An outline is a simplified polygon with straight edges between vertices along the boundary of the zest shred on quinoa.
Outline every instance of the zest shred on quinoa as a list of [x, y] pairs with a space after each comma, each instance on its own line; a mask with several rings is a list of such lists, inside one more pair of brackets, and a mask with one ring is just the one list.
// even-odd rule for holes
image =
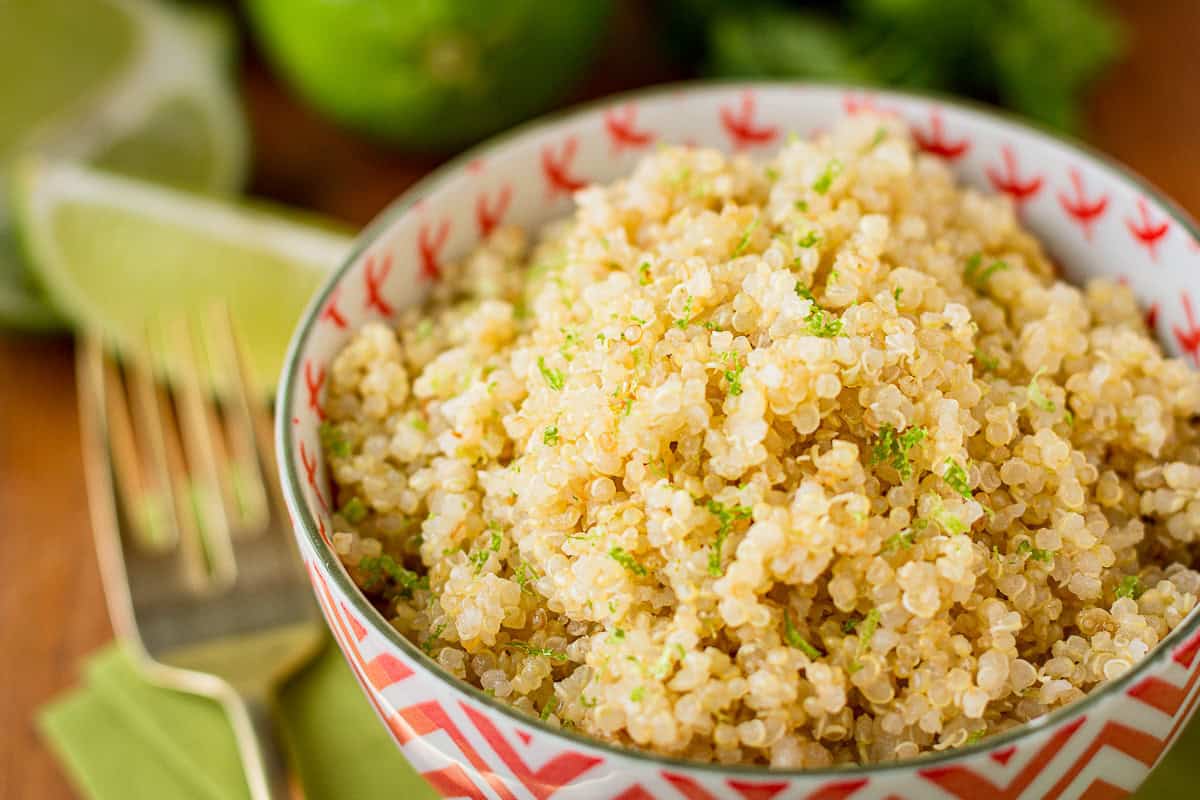
[[1008, 200], [959, 187], [944, 164], [917, 153], [902, 126], [858, 116], [815, 141], [791, 141], [768, 165], [711, 151], [667, 147], [642, 161], [628, 179], [580, 191], [574, 216], [544, 229], [534, 244], [517, 228], [500, 229], [446, 274], [426, 305], [404, 312], [396, 327], [366, 324], [333, 362], [323, 441], [337, 489], [334, 546], [357, 582], [394, 625], [449, 673], [534, 716], [621, 745], [705, 761], [799, 768], [893, 760], [976, 741], [1060, 707], [1131, 668], [1195, 607], [1200, 582], [1192, 566], [1200, 533], [1200, 375], [1161, 353], [1127, 289], [1099, 279], [1080, 289], [1057, 281], [1038, 243], [1020, 228]]

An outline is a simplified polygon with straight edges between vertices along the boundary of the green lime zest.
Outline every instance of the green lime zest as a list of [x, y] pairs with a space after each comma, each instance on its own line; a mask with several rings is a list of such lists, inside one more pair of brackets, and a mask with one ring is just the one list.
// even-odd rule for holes
[[827, 193], [831, 187], [834, 180], [842, 173], [844, 166], [840, 159], [835, 158], [827, 163], [820, 176], [816, 179], [812, 185], [812, 189], [819, 194], [823, 195]]
[[692, 322], [692, 311], [694, 299], [691, 295], [688, 295], [683, 310], [683, 316], [673, 321], [674, 326], [681, 330], [686, 330]]
[[816, 301], [809, 287], [797, 280], [794, 289], [795, 293], [800, 297], [810, 301], [810, 309], [805, 319], [807, 329], [810, 334], [824, 338], [831, 338], [842, 334], [844, 325], [842, 321], [820, 306]]
[[923, 427], [912, 427], [899, 434], [891, 424], [884, 424], [878, 432], [871, 459], [872, 464], [887, 463], [894, 468], [903, 480], [907, 480], [913, 476], [913, 469], [909, 454], [910, 450], [922, 441], [927, 436], [927, 430]]
[[518, 566], [514, 572], [514, 579], [524, 593], [534, 595], [535, 593], [529, 584], [540, 578], [535, 569], [527, 562], [523, 560]]
[[549, 388], [555, 391], [561, 391], [565, 383], [565, 378], [563, 372], [557, 369], [547, 367], [545, 361], [545, 357], [539, 356], [537, 360], [538, 369]]
[[880, 619], [880, 613], [878, 609], [872, 609], [857, 627], [858, 633], [858, 643], [855, 660], [851, 666], [851, 672], [856, 671], [862, 667], [861, 660], [870, 647], [873, 637], [878, 627]]
[[568, 660], [566, 653], [549, 648], [537, 647], [520, 640], [511, 640], [504, 645], [505, 647], [517, 650], [529, 656], [540, 657], [545, 657], [557, 662], [564, 662]]
[[646, 568], [640, 563], [630, 554], [622, 548], [618, 546], [614, 546], [609, 552], [610, 556], [627, 570], [637, 576], [644, 576], [648, 574]]
[[745, 365], [740, 364], [740, 354], [734, 350], [723, 352], [720, 357], [723, 362], [731, 367], [724, 370], [723, 375], [725, 379], [728, 393], [733, 396], [737, 396], [742, 394], [743, 388], [741, 384], [741, 378]]
[[1055, 403], [1047, 398], [1043, 392], [1038, 381], [1043, 372], [1045, 372], [1045, 368], [1039, 368], [1032, 377], [1027, 389], [1027, 395], [1030, 402], [1037, 407], [1046, 412], [1053, 412], [1057, 409]]
[[999, 359], [986, 355], [981, 349], [976, 348], [973, 354], [974, 358], [985, 370], [993, 372], [997, 370], [999, 366]]
[[639, 278], [639, 284], [643, 286], [649, 285], [652, 281], [652, 278], [650, 274], [650, 264], [648, 261], [644, 261], [638, 266]]
[[1140, 577], [1136, 575], [1129, 575], [1122, 578], [1114, 593], [1117, 598], [1128, 598], [1136, 600], [1142, 595], [1145, 590], [1141, 583]]
[[342, 435], [335, 425], [329, 421], [325, 421], [320, 424], [318, 431], [320, 440], [326, 451], [337, 457], [345, 458], [350, 456], [352, 449], [350, 444]]
[[388, 554], [382, 554], [378, 556], [363, 556], [357, 567], [363, 574], [360, 585], [364, 591], [380, 591], [385, 594], [394, 593], [406, 597], [411, 597], [414, 590], [418, 589], [429, 590], [428, 576], [420, 575], [404, 567]]
[[431, 654], [434, 644], [439, 638], [446, 627], [446, 623], [441, 623], [434, 629], [430, 633], [420, 644], [421, 649], [427, 654]]
[[947, 458], [942, 478], [953, 490], [965, 499], [973, 499], [968, 476], [965, 468], [952, 458]]
[[364, 503], [357, 497], [353, 497], [341, 507], [338, 512], [344, 519], [352, 524], [357, 524], [363, 521], [367, 514], [367, 509]]
[[989, 279], [997, 272], [1009, 269], [1009, 265], [1004, 260], [995, 260], [986, 267], [982, 267], [984, 258], [982, 253], [978, 252], [969, 257], [964, 268], [964, 280], [978, 291], [983, 291]]
[[1021, 539], [1015, 551], [1019, 554], [1028, 554], [1031, 559], [1039, 562], [1048, 563], [1053, 560], [1053, 551], [1037, 548], [1027, 539]]
[[751, 508], [747, 506], [728, 507], [714, 500], [708, 500], [705, 508], [718, 519], [719, 525], [717, 533], [709, 555], [708, 566], [709, 574], [716, 578], [723, 574], [722, 557], [722, 550], [724, 542], [732, 531], [735, 521], [750, 518], [753, 512]]
[[743, 233], [734, 250], [732, 256], [736, 258], [740, 255], [748, 248], [752, 234], [759, 224], [759, 217], [756, 216], [750, 223]]
[[789, 610], [784, 608], [784, 616], [785, 638], [789, 646], [800, 650], [811, 659], [815, 660], [822, 657], [824, 654], [809, 642], [796, 630], [791, 621]]
[[548, 719], [554, 712], [557, 708], [558, 704], [558, 700], [555, 696], [551, 696], [547, 701], [540, 713], [539, 718], [544, 721]]

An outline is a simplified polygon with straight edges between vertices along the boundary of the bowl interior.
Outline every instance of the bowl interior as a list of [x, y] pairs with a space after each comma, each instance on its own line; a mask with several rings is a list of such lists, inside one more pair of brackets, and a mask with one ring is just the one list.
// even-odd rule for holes
[[[291, 345], [278, 405], [278, 443], [285, 490], [302, 545], [314, 555], [318, 568], [349, 595], [361, 597], [333, 553], [329, 538], [329, 480], [318, 442], [327, 365], [361, 323], [394, 317], [398, 311], [422, 300], [445, 264], [465, 254], [499, 223], [534, 227], [571, 212], [573, 191], [592, 183], [609, 182], [628, 173], [640, 157], [662, 143], [710, 147], [763, 159], [794, 134], [804, 138], [825, 129], [838, 117], [869, 112], [897, 116], [907, 122], [920, 149], [949, 163], [962, 183], [1012, 197], [1024, 225], [1037, 236], [1071, 282], [1107, 275], [1128, 283], [1142, 302], [1149, 322], [1167, 351], [1200, 366], [1200, 324], [1193, 314], [1193, 296], [1200, 297], [1200, 244], [1196, 227], [1182, 211], [1139, 178], [1101, 156], [992, 113], [940, 99], [835, 87], [769, 83], [683, 85], [626, 95], [530, 124], [481, 146], [441, 168], [394, 203], [362, 234], [355, 252], [328, 281], [309, 309]], [[1026, 731], [1053, 723], [1104, 692], [1125, 685], [1150, 663], [1196, 629], [1200, 618], [1195, 610], [1167, 641], [1130, 673], [1075, 704], [1008, 733], [946, 755], [922, 757], [914, 762], [931, 763], [1004, 743]], [[358, 605], [365, 621], [419, 664], [423, 656], [363, 600]], [[505, 709], [478, 691], [445, 677], [459, 691], [535, 729], [538, 723]], [[577, 743], [606, 747], [566, 734]]]

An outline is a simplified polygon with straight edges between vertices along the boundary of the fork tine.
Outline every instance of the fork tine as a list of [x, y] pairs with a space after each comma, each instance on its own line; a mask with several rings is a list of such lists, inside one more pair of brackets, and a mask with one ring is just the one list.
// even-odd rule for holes
[[138, 546], [153, 551], [162, 551], [172, 545], [176, 535], [173, 516], [168, 510], [169, 496], [161, 491], [152, 467], [147, 461], [142, 440], [135, 436], [131, 418], [129, 397], [119, 368], [115, 362], [101, 356], [99, 368], [102, 374], [99, 384], [103, 397], [107, 426], [109, 455], [115, 481], [115, 488], [121, 503], [129, 515], [130, 533]]
[[[155, 520], [161, 517], [165, 534], [161, 540], [151, 543], [165, 550], [179, 542], [179, 521], [173, 497], [171, 474], [168, 468], [160, 409], [155, 397], [155, 387], [147, 351], [142, 343], [126, 348], [125, 371], [125, 391], [127, 411], [135, 419], [144, 421], [137, 432], [141, 446], [143, 476], [149, 496], [146, 501]], [[131, 431], [134, 427], [128, 417], [126, 418]]]
[[236, 571], [227, 515], [224, 508], [216, 459], [212, 446], [214, 436], [197, 372], [197, 364], [201, 356], [197, 349], [195, 338], [187, 321], [180, 319], [168, 325], [170, 345], [177, 358], [176, 404], [184, 453], [191, 476], [187, 483], [188, 496], [200, 528], [199, 538], [208, 562], [210, 579], [217, 586], [229, 585], [236, 578]]
[[273, 428], [268, 406], [262, 402], [249, 369], [245, 354], [237, 335], [232, 316], [227, 306], [223, 305], [213, 313], [222, 317], [222, 323], [213, 327], [222, 327], [225, 331], [231, 368], [230, 372], [231, 384], [235, 384], [235, 390], [243, 399], [252, 437], [257, 445], [258, 462], [265, 467], [262, 475], [270, 500], [272, 514], [277, 518], [287, 519], [286, 505], [278, 478], [274, 447]]
[[169, 347], [161, 324], [149, 322], [145, 330], [146, 350], [150, 355], [139, 381], [146, 381], [140, 392], [145, 398], [147, 426], [156, 428], [158, 437], [162, 444], [163, 465], [167, 475], [165, 485], [169, 491], [177, 528], [180, 568], [182, 581], [189, 590], [200, 593], [210, 585], [209, 572], [196, 509], [192, 502], [192, 494], [180, 436], [180, 424], [167, 388], [155, 380], [155, 375], [165, 375], [167, 360], [178, 361], [178, 356]]
[[241, 529], [256, 533], [268, 526], [270, 515], [261, 458], [256, 441], [249, 391], [243, 377], [230, 315], [226, 307], [220, 304], [209, 309], [202, 322], [208, 351], [212, 386], [221, 388], [224, 399], [225, 437], [220, 444], [228, 446], [228, 485], [231, 491], [231, 504], [236, 510]]
[[214, 344], [210, 338], [201, 319], [195, 340], [197, 353], [204, 352], [197, 366], [198, 384], [206, 401], [203, 405], [211, 444], [222, 509], [232, 536], [254, 532], [259, 528], [256, 520], [248, 519], [240, 488], [239, 465], [233, 461], [231, 451], [237, 447], [236, 438], [229, 423], [228, 404], [224, 398], [224, 384], [215, 360]]

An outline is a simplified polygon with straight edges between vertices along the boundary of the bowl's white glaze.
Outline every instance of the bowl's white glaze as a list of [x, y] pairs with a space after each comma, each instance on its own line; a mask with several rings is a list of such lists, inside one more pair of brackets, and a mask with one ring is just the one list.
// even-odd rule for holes
[[804, 772], [698, 765], [621, 750], [542, 725], [443, 674], [421, 651], [398, 635], [356, 589], [329, 546], [328, 480], [318, 438], [327, 365], [358, 325], [419, 301], [445, 261], [462, 255], [499, 222], [534, 226], [569, 212], [574, 189], [618, 178], [658, 142], [693, 144], [767, 155], [791, 132], [807, 137], [842, 115], [871, 111], [902, 116], [923, 150], [948, 161], [963, 182], [1012, 195], [1021, 216], [1072, 280], [1107, 274], [1129, 282], [1167, 349], [1200, 364], [1200, 324], [1193, 314], [1192, 297], [1200, 298], [1200, 239], [1186, 215], [1139, 179], [1095, 154], [999, 116], [952, 102], [899, 94], [787, 83], [681, 85], [623, 96], [522, 127], [444, 166], [394, 203], [360, 238], [356, 250], [314, 300], [293, 339], [278, 399], [277, 443], [284, 486], [301, 551], [330, 627], [368, 696], [404, 754], [442, 795], [478, 798], [778, 798], [1033, 798], [1120, 797], [1135, 789], [1176, 737], [1200, 698], [1200, 613], [1194, 613], [1134, 670], [1069, 707], [970, 747], [895, 764]]

